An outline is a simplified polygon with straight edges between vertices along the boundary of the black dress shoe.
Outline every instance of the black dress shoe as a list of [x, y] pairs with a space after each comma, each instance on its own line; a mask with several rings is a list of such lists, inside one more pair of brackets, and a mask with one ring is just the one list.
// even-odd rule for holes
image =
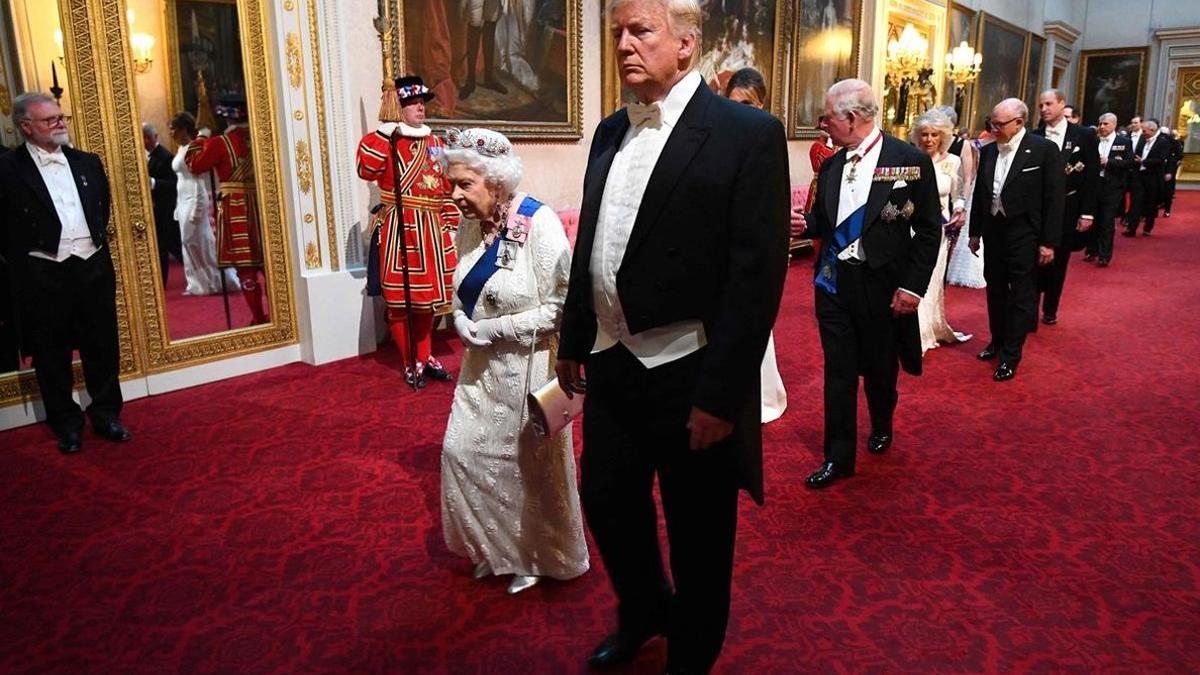
[[1054, 325], [1057, 323], [1057, 319], [1056, 314], [1047, 313], [1043, 315], [1042, 322], [1047, 325]]
[[1121, 232], [1121, 236], [1128, 237], [1133, 237], [1136, 235], [1135, 231], [1128, 229], [1126, 229]]
[[827, 461], [822, 464], [820, 468], [806, 479], [805, 483], [808, 488], [815, 489], [821, 489], [827, 487], [837, 480], [850, 477], [854, 475], [854, 468]]
[[1083, 258], [1084, 263], [1085, 262], [1092, 262], [1096, 260], [1097, 256], [1093, 254], [1086, 254]]
[[1109, 259], [1105, 259], [1101, 258], [1097, 264], [1098, 267], [1107, 267], [1109, 266], [1111, 261]]
[[74, 454], [79, 452], [82, 447], [82, 442], [81, 431], [69, 431], [59, 434], [58, 441], [58, 449], [65, 454]]
[[426, 378], [442, 382], [446, 382], [452, 380], [452, 375], [439, 363], [431, 361], [426, 364], [421, 374]]
[[662, 633], [658, 632], [632, 634], [618, 631], [605, 638], [593, 651], [588, 660], [589, 667], [600, 669], [614, 668], [632, 662], [642, 647], [647, 641]]
[[1002, 362], [994, 372], [993, 379], [998, 382], [1009, 380], [1015, 378], [1016, 367], [1016, 363]]
[[867, 448], [870, 453], [875, 454], [882, 454], [892, 446], [893, 437], [891, 433], [872, 433], [869, 437], [867, 443]]
[[131, 440], [131, 433], [117, 420], [111, 420], [106, 422], [94, 423], [93, 428], [96, 434], [110, 441], [117, 442], [125, 442]]
[[423, 389], [426, 385], [426, 381], [422, 372], [416, 374], [412, 368], [406, 368], [405, 373], [405, 382], [407, 384], [415, 389]]
[[989, 344], [977, 355], [977, 359], [986, 361], [987, 360], [991, 360], [997, 357], [997, 351], [993, 345]]

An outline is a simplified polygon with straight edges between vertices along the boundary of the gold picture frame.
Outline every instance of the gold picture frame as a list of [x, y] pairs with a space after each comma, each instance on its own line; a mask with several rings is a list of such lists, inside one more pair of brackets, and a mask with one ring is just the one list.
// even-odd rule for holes
[[1112, 112], [1117, 115], [1119, 125], [1128, 124], [1132, 116], [1144, 114], [1149, 47], [1130, 47], [1111, 49], [1085, 50], [1081, 52], [1076, 91], [1081, 114], [1086, 122], [1094, 123], [1103, 112]]
[[973, 134], [984, 128], [984, 120], [998, 102], [1022, 91], [1025, 73], [1025, 60], [1027, 53], [1028, 34], [1026, 30], [980, 10], [978, 19], [976, 51], [984, 55], [980, 73], [973, 86], [970, 125]]
[[[504, 38], [511, 50], [503, 58], [497, 53], [495, 61], [507, 60], [511, 70], [501, 78], [506, 94], [487, 86], [480, 77], [470, 97], [477, 99], [468, 106], [459, 98], [467, 62], [466, 53], [473, 38], [462, 17], [452, 16], [453, 3], [443, 0], [429, 0], [423, 3], [408, 3], [395, 0], [381, 0], [380, 4], [391, 3], [390, 15], [395, 23], [398, 76], [410, 73], [419, 75], [438, 97], [428, 104], [428, 123], [435, 128], [485, 126], [515, 139], [574, 141], [583, 137], [582, 64], [582, 0], [556, 0], [545, 16], [527, 17], [514, 15], [523, 6], [512, 3], [496, 22], [481, 27], [484, 41], [489, 30], [497, 44]], [[428, 48], [433, 43], [449, 48], [449, 64], [427, 55], [437, 52]], [[436, 14], [436, 21], [424, 21], [428, 15], [414, 13], [418, 7], [428, 14]], [[487, 66], [481, 54], [475, 63]], [[440, 33], [434, 27], [445, 27]]]
[[[817, 0], [796, 0], [794, 17], [789, 23], [794, 29], [790, 47], [792, 54], [787, 127], [794, 138], [809, 139], [818, 137], [817, 120], [824, 109], [824, 93], [837, 80], [860, 76], [864, 15], [866, 2], [862, 0], [834, 0], [828, 3]], [[831, 17], [824, 10], [833, 7], [835, 16]]]

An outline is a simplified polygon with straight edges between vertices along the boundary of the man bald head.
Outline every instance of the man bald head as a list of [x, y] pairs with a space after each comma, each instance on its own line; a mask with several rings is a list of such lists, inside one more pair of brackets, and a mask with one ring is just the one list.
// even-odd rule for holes
[[990, 123], [997, 142], [1005, 143], [1011, 140], [1023, 127], [1028, 114], [1028, 106], [1018, 98], [1010, 98], [1002, 101], [993, 108], [990, 118]]

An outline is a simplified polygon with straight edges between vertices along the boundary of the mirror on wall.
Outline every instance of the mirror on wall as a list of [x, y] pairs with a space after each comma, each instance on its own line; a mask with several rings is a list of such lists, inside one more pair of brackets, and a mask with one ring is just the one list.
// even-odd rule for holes
[[[132, 55], [136, 81], [137, 109], [142, 119], [139, 142], [144, 149], [150, 181], [149, 201], [153, 215], [150, 227], [153, 254], [138, 261], [140, 274], [152, 274], [160, 281], [157, 297], [169, 342], [183, 340], [270, 323], [272, 299], [264, 273], [264, 213], [255, 166], [252, 126], [260, 117], [247, 100], [247, 70], [243, 63], [242, 36], [238, 4], [232, 0], [156, 0], [128, 0]], [[159, 49], [138, 53], [139, 33], [146, 30]]]
[[1190, 181], [1200, 180], [1200, 66], [1180, 66], [1177, 71], [1176, 94], [1178, 104], [1176, 112], [1178, 116], [1174, 122], [1177, 135], [1182, 144], [1183, 156], [1177, 176], [1177, 180]]

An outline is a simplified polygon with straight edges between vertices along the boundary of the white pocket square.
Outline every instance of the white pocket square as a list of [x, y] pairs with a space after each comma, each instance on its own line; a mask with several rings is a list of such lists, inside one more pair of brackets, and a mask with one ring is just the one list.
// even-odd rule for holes
[[1073, 154], [1078, 152], [1082, 149], [1078, 146], [1076, 146], [1072, 151]]
[[1028, 172], [1038, 170], [1042, 167], [1039, 166], [1031, 166], [1033, 167], [1028, 167], [1021, 170], [1021, 172]]
[[907, 182], [903, 180], [897, 180], [893, 185], [893, 189], [898, 189], [908, 186]]

